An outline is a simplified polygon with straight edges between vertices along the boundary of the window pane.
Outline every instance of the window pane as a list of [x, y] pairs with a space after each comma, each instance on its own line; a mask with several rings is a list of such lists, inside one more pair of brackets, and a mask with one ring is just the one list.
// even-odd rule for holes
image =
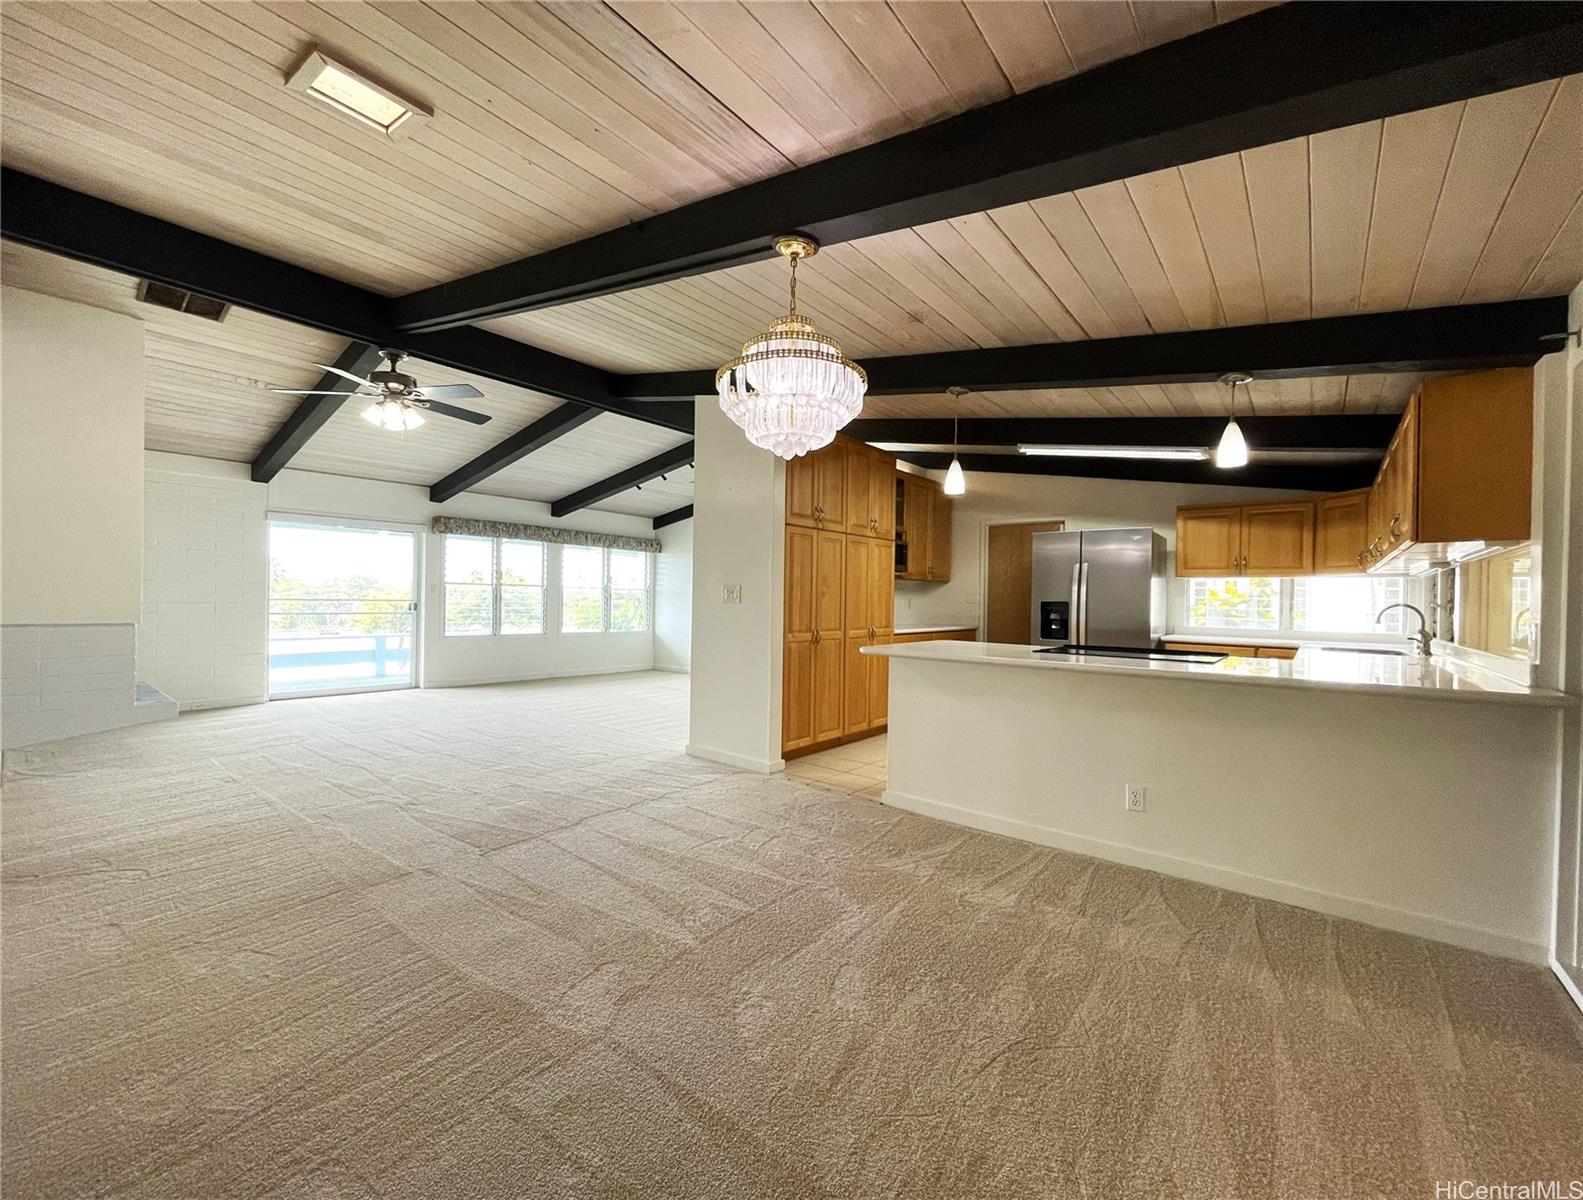
[[604, 550], [592, 547], [562, 546], [561, 605], [563, 632], [596, 632], [605, 629], [604, 596]]
[[1417, 618], [1403, 609], [1392, 609], [1378, 625], [1374, 617], [1386, 606], [1404, 601], [1406, 581], [1402, 578], [1339, 577], [1301, 577], [1293, 580], [1292, 626], [1294, 630], [1333, 633], [1375, 633], [1404, 634], [1417, 631]]
[[493, 616], [493, 599], [491, 587], [486, 584], [449, 584], [445, 584], [444, 633], [449, 636], [465, 636], [488, 635], [492, 632]]
[[500, 582], [504, 585], [543, 585], [545, 576], [545, 545], [539, 542], [503, 539], [500, 543]]
[[1272, 578], [1255, 577], [1251, 578], [1197, 578], [1188, 581], [1186, 624], [1191, 626], [1221, 629], [1275, 629], [1279, 627], [1279, 581]]
[[444, 538], [444, 581], [448, 583], [461, 583], [493, 585], [493, 538], [448, 534]]
[[647, 567], [649, 555], [645, 552], [638, 551], [610, 550], [610, 584], [612, 589], [631, 590], [645, 589], [647, 585]]
[[503, 584], [501, 588], [501, 634], [538, 634], [544, 632], [544, 589], [539, 586], [515, 586]]
[[617, 589], [612, 586], [610, 602], [610, 630], [615, 631], [643, 631], [649, 628], [648, 599], [647, 590]]

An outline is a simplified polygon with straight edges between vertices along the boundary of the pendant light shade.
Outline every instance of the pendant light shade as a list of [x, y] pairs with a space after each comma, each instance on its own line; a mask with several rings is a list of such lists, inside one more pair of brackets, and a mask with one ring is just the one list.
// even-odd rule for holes
[[[943, 493], [948, 496], [960, 496], [965, 494], [965, 475], [958, 458], [958, 416], [953, 413], [953, 456], [948, 468], [943, 487]], [[959, 387], [952, 387], [947, 390], [956, 402], [966, 393], [966, 389]]]
[[425, 423], [423, 417], [418, 410], [393, 397], [383, 397], [376, 400], [361, 414], [365, 420], [389, 431], [403, 431], [413, 429]]
[[743, 344], [741, 355], [718, 369], [716, 383], [721, 410], [746, 433], [749, 441], [788, 460], [828, 445], [843, 426], [860, 414], [868, 380], [859, 365], [845, 357], [838, 342], [817, 333], [813, 323], [796, 310], [796, 267], [800, 258], [814, 254], [818, 245], [801, 237], [783, 237], [776, 242], [775, 250], [792, 261], [789, 314], [774, 321], [768, 330]]
[[948, 496], [960, 496], [965, 494], [965, 476], [959, 460], [954, 454], [947, 472], [943, 487], [944, 494]]
[[1215, 451], [1213, 460], [1216, 467], [1226, 469], [1244, 467], [1248, 462], [1248, 449], [1246, 441], [1236, 419], [1236, 388], [1251, 383], [1251, 377], [1240, 373], [1229, 373], [1221, 378], [1220, 382], [1227, 384], [1230, 390], [1230, 417]]

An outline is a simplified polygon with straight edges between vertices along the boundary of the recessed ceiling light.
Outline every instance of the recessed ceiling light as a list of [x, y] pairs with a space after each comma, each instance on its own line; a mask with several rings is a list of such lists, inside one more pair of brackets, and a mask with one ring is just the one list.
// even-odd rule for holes
[[1197, 461], [1207, 461], [1211, 453], [1206, 448], [1179, 447], [1123, 446], [1031, 445], [1018, 445], [1020, 454], [1034, 456]]
[[315, 49], [310, 52], [299, 67], [289, 75], [286, 81], [288, 87], [303, 92], [341, 114], [392, 136], [406, 131], [416, 122], [433, 116], [433, 110], [390, 90]]

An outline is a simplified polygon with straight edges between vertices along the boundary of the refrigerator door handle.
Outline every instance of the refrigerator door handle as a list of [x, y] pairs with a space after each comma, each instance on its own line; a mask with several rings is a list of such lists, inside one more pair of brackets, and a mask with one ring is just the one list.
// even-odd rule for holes
[[1082, 643], [1081, 626], [1082, 621], [1081, 610], [1081, 581], [1083, 566], [1080, 560], [1073, 564], [1072, 571], [1070, 613], [1068, 627], [1068, 642], [1073, 643]]
[[1085, 561], [1079, 565], [1080, 576], [1079, 617], [1080, 623], [1078, 629], [1079, 639], [1082, 644], [1087, 644], [1089, 640], [1088, 621], [1088, 594], [1089, 564]]

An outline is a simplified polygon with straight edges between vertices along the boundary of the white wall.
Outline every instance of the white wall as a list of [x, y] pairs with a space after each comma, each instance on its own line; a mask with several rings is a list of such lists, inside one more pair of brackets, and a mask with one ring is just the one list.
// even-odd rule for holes
[[[441, 506], [430, 502], [426, 488], [287, 469], [267, 485], [248, 483], [245, 465], [150, 451], [146, 467], [160, 490], [185, 487], [207, 507], [222, 497], [245, 492], [247, 517], [240, 528], [216, 529], [216, 564], [245, 571], [246, 580], [227, 579], [226, 594], [249, 614], [267, 605], [267, 516], [277, 515], [383, 522], [411, 527], [423, 545], [422, 684], [437, 687], [570, 675], [645, 670], [653, 666], [653, 633], [561, 634], [553, 623], [545, 635], [497, 637], [444, 637], [443, 632], [442, 538], [427, 533], [430, 517], [441, 514], [653, 537], [649, 519], [589, 511], [556, 520], [544, 504], [464, 493]], [[192, 613], [204, 624], [217, 597], [203, 572], [149, 578], [160, 599], [155, 601], [156, 632], [175, 691], [161, 687], [185, 705], [223, 702], [219, 684], [208, 684], [202, 673], [203, 652], [214, 648], [218, 665], [233, 666], [234, 643], [214, 644], [204, 629], [188, 630], [185, 651], [172, 640], [184, 635], [180, 614]], [[559, 556], [553, 547], [549, 559], [549, 590], [553, 599], [559, 585]], [[246, 656], [264, 653], [268, 623], [259, 621], [253, 649]], [[161, 518], [156, 524], [173, 538], [190, 524]], [[207, 561], [208, 546], [183, 546], [181, 554]], [[259, 546], [264, 547], [264, 572], [254, 571]]]
[[[892, 659], [887, 802], [988, 830], [1528, 961], [1544, 961], [1549, 945], [1553, 802], [1560, 723], [1558, 708], [1098, 674], [943, 661]], [[1146, 811], [1125, 812], [1122, 795], [1128, 782], [1146, 787]]]
[[[1536, 684], [1557, 687], [1583, 700], [1583, 351], [1574, 340], [1561, 352], [1545, 357], [1536, 367], [1535, 474], [1535, 526], [1540, 545], [1540, 624]], [[1565, 716], [1560, 750], [1555, 823], [1553, 967], [1570, 985], [1579, 1004], [1583, 1008], [1583, 710], [1575, 708]], [[1568, 329], [1583, 328], [1583, 289], [1582, 285], [1570, 294]]]
[[[702, 397], [695, 404], [696, 473], [694, 519], [692, 655], [689, 754], [753, 770], [770, 771], [780, 768], [782, 633], [783, 629], [784, 469], [778, 457], [750, 445], [740, 430], [721, 413], [715, 397]], [[722, 590], [728, 586], [741, 588], [741, 603], [725, 604]]]
[[693, 556], [693, 521], [689, 519], [662, 528], [658, 533], [663, 549], [656, 559], [654, 646], [654, 664], [656, 668], [684, 672], [689, 671], [691, 660]]
[[1175, 509], [1186, 504], [1253, 503], [1296, 496], [1309, 497], [1312, 492], [1187, 484], [1139, 482], [1068, 477], [969, 472], [966, 477], [966, 494], [953, 500], [952, 579], [944, 584], [897, 581], [895, 618], [897, 625], [980, 624], [982, 609], [983, 548], [988, 525], [1013, 521], [1063, 519], [1068, 529], [1152, 526], [1166, 537], [1169, 554], [1174, 555]]
[[267, 696], [268, 671], [266, 650], [268, 557], [265, 486], [251, 481], [247, 465], [153, 453], [146, 457], [143, 609], [137, 645], [138, 676], [177, 701], [183, 710], [262, 702]]
[[129, 317], [35, 293], [0, 288], [0, 491], [0, 540], [5, 558], [0, 588], [0, 621], [6, 624], [135, 623], [140, 610], [143, 487], [144, 355], [142, 323]]

